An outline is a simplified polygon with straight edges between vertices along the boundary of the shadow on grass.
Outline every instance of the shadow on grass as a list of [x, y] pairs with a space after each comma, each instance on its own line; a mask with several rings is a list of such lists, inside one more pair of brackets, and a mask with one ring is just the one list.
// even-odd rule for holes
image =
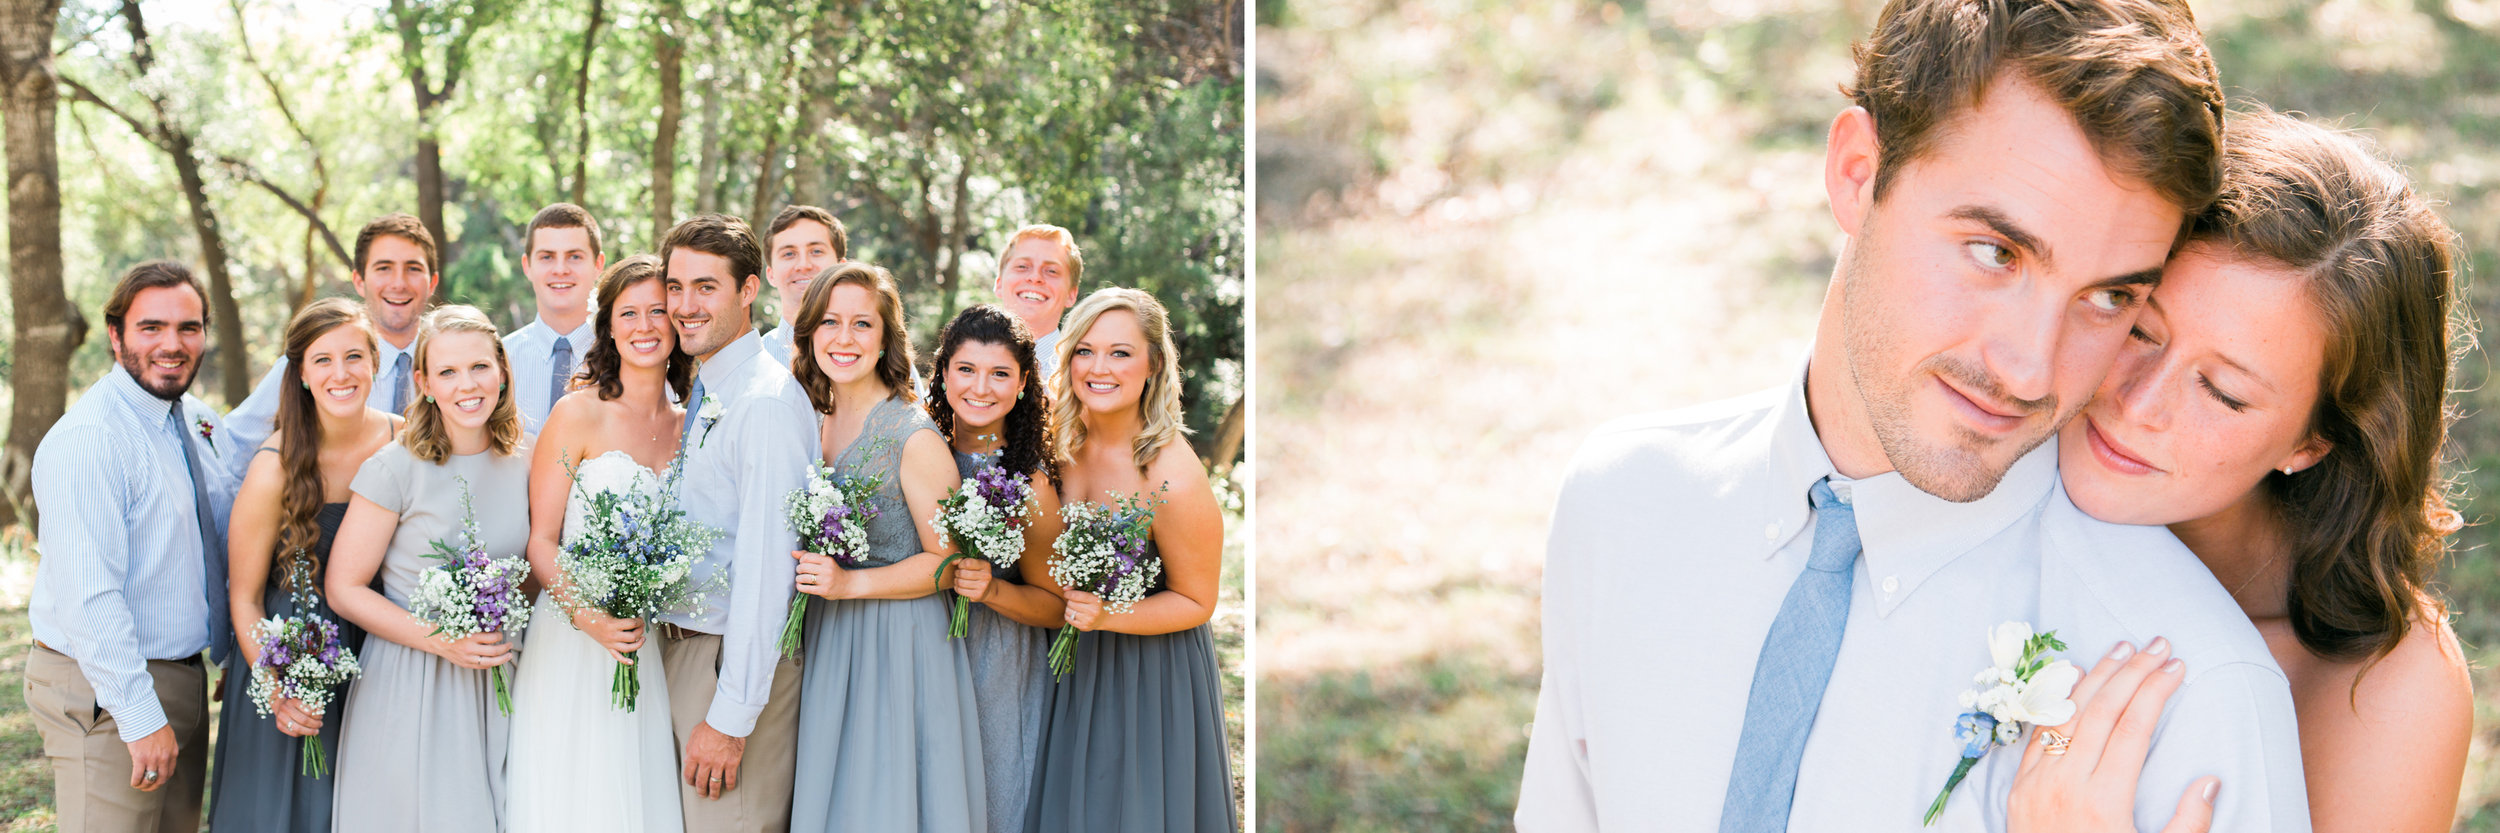
[[1536, 675], [1494, 670], [1492, 663], [1440, 658], [1380, 669], [1295, 677], [1263, 676], [1260, 694], [1260, 829], [1287, 833], [1310, 830], [1356, 831], [1422, 829], [1461, 831], [1509, 829], [1538, 683]]
[[41, 741], [23, 701], [22, 678], [31, 631], [25, 608], [0, 609], [0, 830], [49, 830], [52, 826], [52, 784]]

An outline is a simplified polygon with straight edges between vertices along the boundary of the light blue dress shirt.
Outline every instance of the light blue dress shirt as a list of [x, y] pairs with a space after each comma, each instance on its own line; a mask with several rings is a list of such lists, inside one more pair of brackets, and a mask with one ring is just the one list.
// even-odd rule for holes
[[542, 319], [537, 318], [502, 339], [511, 368], [511, 381], [525, 436], [534, 437], [541, 429], [555, 402], [550, 396], [551, 359], [555, 341], [560, 338], [572, 344], [573, 370], [579, 373], [595, 337], [595, 321], [587, 316], [583, 323], [570, 333], [559, 334]]
[[[2296, 722], [2288, 687], [2258, 631], [2200, 561], [2164, 529], [2101, 523], [2076, 510], [2058, 482], [2054, 439], [2017, 461], [1990, 495], [1968, 504], [1942, 501], [1890, 472], [1846, 484], [1863, 544], [1843, 644], [1800, 762], [1789, 830], [1921, 830], [1922, 815], [1960, 759], [1953, 725], [1975, 674], [1990, 665], [1987, 629], [2012, 620], [2055, 631], [2072, 649], [2063, 656], [2087, 669], [2117, 642], [2170, 638], [2187, 676], [2164, 713], [2136, 792], [2135, 826], [2160, 830], [2194, 778], [2220, 776], [2216, 831], [2300, 831], [2309, 825]], [[1625, 419], [1598, 429], [1572, 461], [1553, 513], [1543, 591], [1544, 673], [1515, 822], [1526, 833], [1607, 829], [1715, 830], [1727, 790], [1754, 670], [1764, 636], [1812, 549], [1811, 484], [1835, 473], [1811, 424], [1801, 373], [1784, 388], [1673, 412]], [[1936, 830], [2002, 830], [2021, 746], [1991, 751], [1955, 791]]]
[[[225, 415], [224, 421], [236, 442], [235, 449], [257, 449], [274, 431], [274, 422], [279, 404], [279, 389], [288, 360], [281, 354], [245, 400]], [[395, 346], [386, 340], [376, 339], [378, 351], [375, 357], [375, 381], [367, 401], [368, 407], [387, 411], [394, 392], [402, 382], [396, 367], [399, 357], [413, 352], [414, 340], [405, 348]], [[225, 463], [232, 478], [239, 483], [248, 471], [252, 454], [226, 455]], [[417, 396], [412, 389], [411, 402]], [[411, 365], [411, 373], [419, 372]]]
[[[200, 455], [212, 512], [211, 533], [222, 537], [237, 483], [225, 475], [232, 449], [245, 448], [225, 432], [215, 411], [191, 396], [170, 403], [144, 390], [117, 364], [99, 382], [87, 390], [44, 437], [35, 456], [31, 482], [40, 515], [38, 541], [41, 554], [29, 610], [34, 638], [75, 660], [95, 692], [98, 705], [114, 715], [124, 742], [145, 737], [168, 723], [146, 662], [193, 657], [208, 647], [205, 555], [190, 471], [179, 442], [191, 442]], [[180, 408], [181, 441], [165, 428], [168, 412]]]
[[679, 486], [681, 503], [690, 517], [723, 533], [710, 552], [697, 563], [691, 579], [698, 587], [725, 573], [727, 583], [699, 597], [696, 610], [667, 613], [660, 620], [723, 637], [718, 684], [705, 721], [729, 736], [746, 737], [770, 698], [779, 640], [795, 584], [795, 534], [787, 527], [786, 497], [805, 484], [810, 466], [820, 459], [820, 443], [810, 402], [787, 368], [772, 363], [752, 330], [717, 352], [697, 370], [707, 399], [721, 406], [717, 420], [703, 418], [705, 402], [688, 403], [693, 422], [684, 452], [685, 472]]
[[1059, 367], [1058, 346], [1064, 334], [1064, 329], [1054, 328], [1051, 332], [1037, 337], [1035, 342], [1036, 356], [1039, 374], [1044, 381], [1046, 390], [1057, 390], [1049, 384], [1049, 380]]
[[793, 350], [794, 332], [790, 325], [786, 322], [762, 336], [762, 349], [771, 361], [783, 367], [788, 368]]

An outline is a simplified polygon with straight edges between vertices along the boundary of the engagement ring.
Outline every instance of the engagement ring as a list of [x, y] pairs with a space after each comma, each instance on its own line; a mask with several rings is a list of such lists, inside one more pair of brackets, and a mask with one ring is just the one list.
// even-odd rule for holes
[[2067, 754], [2071, 738], [2053, 729], [2042, 728], [2038, 732], [2044, 755], [2062, 755]]

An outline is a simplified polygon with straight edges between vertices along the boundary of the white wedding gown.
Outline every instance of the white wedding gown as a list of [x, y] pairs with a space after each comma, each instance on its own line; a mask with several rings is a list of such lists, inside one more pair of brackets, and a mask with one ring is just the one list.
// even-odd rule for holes
[[[675, 746], [658, 642], [650, 639], [637, 654], [636, 668], [641, 687], [634, 712], [614, 707], [610, 689], [615, 662], [604, 648], [573, 626], [551, 594], [542, 592], [533, 613], [514, 694], [509, 750], [506, 829], [512, 833], [552, 833], [556, 831], [598, 831], [602, 833], [682, 833]], [[649, 492], [659, 488], [660, 477], [622, 451], [611, 451], [578, 466], [579, 486], [568, 498], [564, 539], [569, 543], [583, 523], [584, 490]]]

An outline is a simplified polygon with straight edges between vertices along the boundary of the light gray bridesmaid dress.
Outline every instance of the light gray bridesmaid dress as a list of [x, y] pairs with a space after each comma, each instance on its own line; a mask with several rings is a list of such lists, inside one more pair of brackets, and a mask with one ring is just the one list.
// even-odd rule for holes
[[[1055, 632], [1018, 623], [981, 604], [971, 604], [967, 640], [976, 695], [991, 833], [1010, 833], [1021, 830], [1042, 728], [1048, 678], [1046, 656], [1048, 644]], [[953, 453], [960, 478], [969, 478], [978, 467], [997, 462], [999, 454]], [[1015, 567], [993, 568], [994, 580], [1023, 585], [1020, 560]], [[1051, 554], [1046, 550], [1026, 553], [1023, 557], [1047, 559]]]
[[[908, 600], [816, 600], [805, 623], [792, 831], [938, 831], [974, 833], [987, 830], [987, 812], [973, 678], [966, 641], [947, 638], [951, 598], [941, 593]], [[904, 441], [918, 431], [937, 431], [920, 409], [898, 398], [874, 405], [862, 434], [835, 461], [837, 478], [880, 477], [880, 486], [872, 502], [879, 514], [867, 524], [871, 551], [864, 566], [886, 566], [923, 551], [916, 525], [902, 495], [900, 466]]]

